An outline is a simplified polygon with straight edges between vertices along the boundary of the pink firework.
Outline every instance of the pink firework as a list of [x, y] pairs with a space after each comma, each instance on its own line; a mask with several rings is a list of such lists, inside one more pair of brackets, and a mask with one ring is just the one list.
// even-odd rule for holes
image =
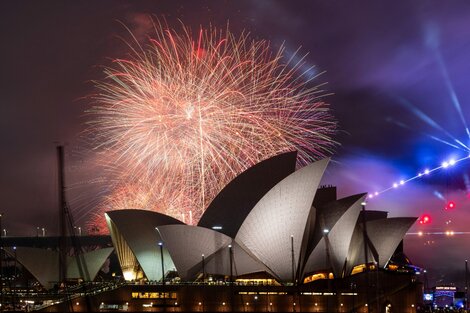
[[336, 144], [331, 138], [336, 126], [325, 103], [321, 100], [322, 94], [318, 87], [310, 87], [312, 78], [307, 78], [304, 61], [294, 63], [284, 58], [284, 47], [273, 54], [269, 42], [250, 39], [246, 33], [236, 37], [227, 30], [201, 29], [194, 35], [189, 28], [183, 26], [180, 33], [161, 24], [156, 24], [154, 36], [144, 45], [135, 44], [127, 58], [114, 60], [113, 65], [105, 69], [106, 79], [95, 83], [98, 90], [95, 106], [89, 111], [92, 117], [90, 128], [96, 139], [95, 148], [104, 150], [107, 163], [120, 173], [121, 184], [134, 183], [144, 180], [147, 185], [143, 190], [150, 190], [166, 203], [171, 203], [172, 207], [158, 209], [177, 218], [191, 211], [196, 221], [218, 192], [239, 173], [262, 160], [282, 152], [298, 150], [299, 165], [327, 155]]

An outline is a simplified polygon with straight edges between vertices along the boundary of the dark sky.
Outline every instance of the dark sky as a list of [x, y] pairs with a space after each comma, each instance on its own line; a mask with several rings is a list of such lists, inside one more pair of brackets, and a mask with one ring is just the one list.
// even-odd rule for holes
[[[382, 191], [401, 179], [406, 180], [424, 169], [438, 167], [444, 159], [468, 157], [470, 141], [465, 125], [470, 122], [470, 3], [466, 1], [266, 1], [15, 1], [0, 2], [1, 67], [0, 82], [1, 167], [0, 184], [1, 210], [5, 213], [4, 224], [10, 235], [34, 235], [37, 227], [45, 227], [52, 233], [56, 232], [58, 219], [50, 215], [57, 210], [57, 177], [55, 147], [58, 142], [66, 144], [67, 180], [70, 187], [69, 202], [78, 224], [84, 223], [107, 189], [95, 187], [101, 171], [82, 139], [87, 117], [83, 112], [90, 106], [91, 80], [102, 78], [100, 66], [109, 64], [110, 58], [121, 57], [126, 51], [119, 37], [127, 33], [118, 21], [125, 24], [137, 35], [146, 31], [146, 17], [150, 14], [166, 18], [170, 25], [178, 25], [178, 18], [193, 28], [210, 24], [224, 28], [229, 20], [231, 32], [249, 31], [254, 39], [269, 39], [274, 47], [284, 43], [289, 54], [301, 46], [301, 51], [309, 54], [307, 60], [319, 72], [326, 71], [315, 82], [327, 82], [326, 90], [334, 94], [327, 98], [341, 129], [335, 139], [341, 143], [323, 182], [337, 184], [341, 197], [352, 193]], [[419, 216], [426, 213], [432, 216], [432, 224], [415, 225], [410, 232], [470, 232], [470, 160], [465, 160], [450, 168], [434, 172], [431, 176], [409, 182], [398, 190], [391, 190], [370, 201], [368, 208], [388, 210], [391, 216]], [[463, 276], [464, 260], [470, 257], [470, 234], [406, 236], [405, 250], [413, 262], [428, 269], [430, 282], [449, 283]], [[444, 211], [445, 203], [452, 200], [457, 204], [453, 211]]]

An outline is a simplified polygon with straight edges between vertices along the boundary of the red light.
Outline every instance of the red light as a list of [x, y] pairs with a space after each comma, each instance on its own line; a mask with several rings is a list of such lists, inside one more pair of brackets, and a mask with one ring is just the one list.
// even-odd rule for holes
[[449, 201], [451, 202], [448, 202], [446, 208], [445, 207], [446, 211], [448, 209], [454, 209], [455, 207], [455, 203], [453, 201]]
[[431, 223], [431, 217], [427, 214], [425, 214], [420, 217], [419, 222], [421, 224], [427, 224]]

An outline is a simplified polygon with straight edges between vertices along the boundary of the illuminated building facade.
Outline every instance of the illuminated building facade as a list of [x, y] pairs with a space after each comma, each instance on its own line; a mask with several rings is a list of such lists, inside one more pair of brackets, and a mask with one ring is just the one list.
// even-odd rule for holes
[[[181, 281], [190, 282], [229, 276], [233, 279], [241, 276], [263, 273], [266, 278], [283, 285], [291, 285], [329, 277], [342, 278], [366, 269], [365, 263], [385, 268], [404, 235], [417, 218], [387, 218], [387, 212], [372, 212], [366, 220], [359, 219], [367, 194], [355, 195], [337, 200], [335, 194], [325, 198], [315, 196], [329, 160], [324, 159], [295, 170], [296, 153], [290, 152], [273, 157], [258, 164], [241, 174], [225, 187], [213, 201], [197, 226], [188, 225], [163, 214], [137, 209], [113, 211], [105, 213], [114, 245], [126, 280], [160, 281], [171, 273]], [[368, 231], [365, 237], [364, 225]]]
[[[123, 274], [123, 279], [105, 291], [93, 295], [90, 302], [84, 297], [78, 298], [73, 311], [91, 310], [83, 303], [91, 303], [93, 308], [102, 310], [157, 311], [256, 311], [365, 312], [389, 310], [394, 312], [415, 313], [418, 306], [423, 302], [422, 285], [417, 281], [413, 271], [408, 271], [391, 260], [404, 235], [417, 218], [387, 218], [387, 212], [364, 210], [365, 193], [337, 199], [335, 187], [318, 187], [329, 160], [325, 159], [295, 170], [296, 153], [292, 152], [267, 159], [242, 173], [224, 188], [215, 199], [197, 225], [188, 225], [164, 214], [138, 209], [119, 210], [107, 212], [106, 217], [112, 240]], [[60, 302], [50, 307], [48, 311], [60, 311], [65, 308]]]

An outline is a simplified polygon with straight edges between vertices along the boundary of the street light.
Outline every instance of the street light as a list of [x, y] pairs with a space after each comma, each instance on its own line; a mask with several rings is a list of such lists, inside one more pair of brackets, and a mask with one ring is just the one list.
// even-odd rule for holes
[[[366, 204], [367, 204], [364, 200], [361, 204], [362, 221], [363, 231], [364, 251], [364, 256], [366, 268], [368, 271], [368, 248], [369, 250], [368, 243], [367, 239], [368, 240], [366, 224]], [[366, 277], [366, 282], [365, 286], [366, 290], [366, 307], [367, 313], [370, 313], [368, 303], [370, 302], [369, 297], [369, 274], [367, 274]], [[395, 184], [394, 187], [396, 187]]]
[[229, 256], [230, 274], [230, 290], [230, 311], [233, 311], [234, 306], [233, 291], [233, 285], [234, 287], [233, 278], [233, 256], [232, 245], [230, 244], [228, 245], [229, 251]]
[[79, 226], [73, 226], [75, 227], [73, 228], [78, 230], [78, 236], [81, 236], [82, 232], [81, 231], [81, 227]]
[[[323, 231], [323, 238], [325, 245], [325, 257], [326, 255], [325, 262], [325, 268], [329, 271], [326, 273], [327, 277], [327, 289], [330, 294], [331, 288], [331, 281], [329, 275], [330, 271], [332, 268], [331, 264], [329, 246], [328, 235], [330, 230], [328, 228], [324, 228]], [[329, 311], [329, 296], [325, 297], [326, 305], [326, 311]]]
[[[203, 286], [205, 285], [205, 275], [206, 277], [205, 270], [205, 256], [206, 255], [202, 254], [202, 276]], [[203, 301], [198, 303], [200, 307], [202, 304], [202, 311], [204, 312], [204, 291], [205, 293], [204, 289], [206, 288], [203, 287], [202, 299]]]
[[230, 274], [230, 282], [229, 282], [232, 286], [233, 282], [233, 271], [232, 266], [233, 268], [232, 261], [232, 245], [228, 245], [229, 251], [229, 258]]
[[162, 285], [165, 285], [165, 281], [164, 266], [163, 248], [163, 243], [161, 242], [158, 243], [158, 244], [160, 248], [161, 262], [162, 279]]
[[205, 257], [203, 253], [202, 255], [202, 279], [204, 285], [205, 283]]
[[295, 283], [295, 259], [294, 250], [294, 235], [291, 235], [291, 256], [292, 278], [292, 284], [294, 287]]
[[14, 278], [16, 281], [17, 273], [17, 250], [16, 252], [17, 247], [15, 246], [13, 247], [14, 253]]

